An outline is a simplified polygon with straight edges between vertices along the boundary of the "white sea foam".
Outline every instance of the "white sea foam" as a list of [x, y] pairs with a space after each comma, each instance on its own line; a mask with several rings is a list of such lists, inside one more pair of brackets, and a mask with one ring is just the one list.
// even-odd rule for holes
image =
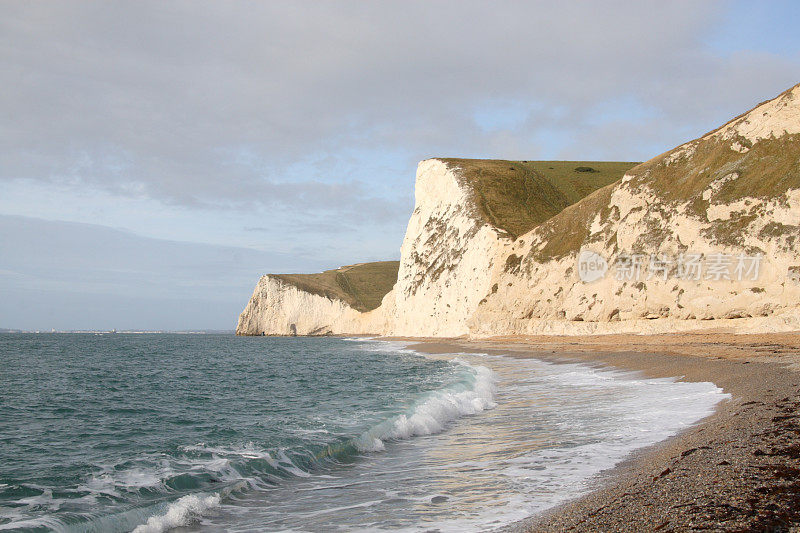
[[[613, 467], [635, 449], [657, 443], [714, 412], [716, 403], [729, 396], [712, 383], [681, 382], [675, 379], [645, 379], [641, 374], [596, 368], [580, 364], [559, 364], [489, 355], [460, 355], [461, 382], [424, 396], [405, 413], [376, 425], [358, 438], [361, 451], [381, 451], [386, 441], [407, 439], [419, 435], [431, 435], [428, 439], [399, 442], [390, 453], [371, 454], [330, 480], [315, 476], [297, 485], [291, 493], [275, 492], [266, 506], [256, 506], [232, 519], [239, 531], [262, 531], [265, 523], [275, 530], [284, 530], [419, 531], [422, 526], [444, 532], [490, 531], [577, 497], [596, 486], [596, 474]], [[482, 415], [453, 424], [456, 419], [494, 407]], [[224, 528], [228, 521], [212, 519], [210, 523]]]
[[[241, 459], [258, 459], [266, 461], [269, 465], [300, 478], [311, 477], [310, 473], [296, 466], [290, 457], [282, 450], [264, 450], [249, 442], [242, 446], [221, 447], [199, 443], [181, 448], [190, 456], [168, 462], [147, 458], [150, 468], [132, 467], [120, 470], [111, 464], [93, 477], [82, 487], [96, 494], [118, 495], [119, 491], [148, 487], [163, 487], [165, 480], [179, 472], [213, 472], [224, 482], [239, 481], [240, 483], [222, 491], [208, 494], [188, 494], [169, 504], [164, 512], [147, 518], [147, 522], [133, 529], [137, 533], [161, 532], [191, 524], [219, 507], [230, 492], [248, 486], [255, 488], [253, 480], [243, 479], [230, 463]], [[449, 387], [426, 394], [407, 412], [376, 425], [355, 440], [356, 447], [363, 452], [383, 450], [385, 440], [399, 440], [442, 432], [454, 419], [475, 414], [494, 407], [495, 376], [488, 368], [454, 359], [460, 380]], [[370, 343], [369, 350], [415, 353], [411, 350], [401, 350], [398, 345], [382, 342]]]
[[402, 341], [391, 341], [369, 338], [352, 338], [347, 340], [363, 344], [360, 348], [361, 350], [373, 352], [392, 353], [412, 353], [422, 355], [408, 347], [408, 342]]
[[[117, 464], [109, 464], [99, 465], [100, 470], [89, 477], [78, 489], [94, 495], [105, 495], [119, 498], [126, 492], [141, 489], [156, 489], [165, 492], [167, 480], [184, 473], [195, 474], [213, 473], [219, 481], [234, 482], [242, 479], [227, 457], [213, 454], [207, 458], [181, 456], [166, 458], [158, 454], [147, 454], [136, 458], [137, 465], [122, 468]], [[193, 447], [183, 447], [187, 451], [192, 451]], [[194, 451], [200, 451], [199, 447]]]
[[248, 442], [244, 446], [234, 447], [229, 447], [209, 446], [204, 443], [198, 443], [194, 445], [182, 447], [186, 451], [207, 453], [213, 456], [228, 457], [240, 457], [248, 459], [261, 459], [267, 461], [272, 467], [277, 467], [278, 463], [272, 456], [271, 452], [256, 447], [252, 442]]
[[492, 371], [485, 366], [469, 364], [456, 358], [454, 362], [462, 366], [470, 374], [472, 383], [468, 386], [462, 384], [446, 389], [432, 392], [414, 406], [409, 412], [389, 419], [374, 426], [355, 439], [355, 445], [362, 452], [382, 451], [386, 440], [402, 440], [417, 436], [436, 434], [444, 430], [450, 422], [463, 416], [474, 415], [497, 406], [494, 401], [495, 387], [495, 377]]
[[161, 533], [177, 527], [188, 526], [210, 510], [219, 507], [221, 500], [221, 496], [215, 493], [210, 495], [192, 494], [185, 496], [170, 504], [164, 514], [150, 517], [146, 523], [135, 528], [132, 533]]
[[[361, 452], [381, 452], [389, 441], [403, 441], [418, 436], [433, 435], [392, 446], [392, 453], [377, 453], [328, 474], [300, 469], [282, 449], [265, 449], [253, 444], [217, 446], [200, 443], [182, 448], [183, 453], [167, 458], [159, 454], [146, 454], [125, 463], [104, 465], [78, 489], [94, 495], [119, 495], [144, 488], [164, 489], [169, 479], [182, 473], [211, 474], [220, 484], [209, 491], [184, 496], [172, 502], [133, 509], [96, 523], [100, 530], [160, 532], [201, 523], [213, 530], [226, 529], [233, 523], [239, 531], [261, 531], [265, 529], [373, 531], [384, 528], [418, 532], [420, 513], [424, 513], [424, 523], [443, 532], [481, 531], [525, 517], [588, 491], [596, 473], [612, 467], [633, 450], [658, 442], [713, 412], [715, 403], [727, 396], [711, 383], [678, 383], [673, 379], [645, 379], [637, 374], [599, 369], [577, 364], [555, 364], [482, 354], [457, 358], [434, 356], [454, 361], [453, 383], [441, 389], [425, 393], [403, 413], [378, 423], [352, 441]], [[281, 490], [273, 485], [242, 477], [241, 464], [261, 459], [274, 468], [294, 475], [292, 490]], [[403, 343], [357, 338], [364, 350], [416, 354]], [[22, 512], [0, 528], [43, 526], [64, 531], [64, 524], [52, 518], [40, 522], [28, 521]], [[24, 499], [27, 506], [58, 505], [49, 493]], [[446, 505], [433, 506], [430, 498], [441, 495], [448, 498]], [[371, 522], [370, 515], [394, 517], [386, 523]], [[477, 510], [472, 503], [477, 496], [486, 504]], [[241, 505], [249, 494], [254, 495], [250, 505]], [[353, 413], [343, 409], [341, 417], [353, 417]], [[489, 410], [482, 416], [453, 422]]]
[[[279, 450], [271, 452], [257, 447], [251, 442], [239, 447], [222, 447], [208, 446], [202, 443], [191, 446], [185, 446], [183, 450], [210, 453], [215, 460], [205, 462], [205, 468], [214, 471], [213, 466], [215, 462], [226, 466], [230, 464], [229, 458], [257, 459], [264, 460], [272, 467], [299, 477], [308, 477], [310, 474], [296, 465], [288, 455], [283, 450]], [[233, 474], [232, 479], [238, 479], [238, 474]], [[216, 471], [223, 471], [221, 468]]]

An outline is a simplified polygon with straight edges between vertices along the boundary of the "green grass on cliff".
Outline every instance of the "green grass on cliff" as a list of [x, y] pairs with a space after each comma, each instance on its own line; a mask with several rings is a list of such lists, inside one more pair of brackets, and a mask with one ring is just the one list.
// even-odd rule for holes
[[279, 274], [271, 276], [306, 292], [344, 301], [353, 308], [362, 312], [369, 311], [379, 307], [382, 299], [392, 288], [396, 282], [399, 266], [399, 261], [384, 261], [344, 266], [336, 269], [314, 274]]
[[527, 232], [593, 192], [622, 178], [626, 171], [638, 164], [634, 162], [540, 161], [519, 161], [441, 158], [452, 169], [458, 168], [460, 176], [475, 194], [476, 206], [480, 214], [486, 221], [515, 238]]
[[[707, 211], [712, 201], [718, 204], [732, 203], [747, 198], [766, 200], [779, 199], [789, 190], [800, 188], [800, 134], [786, 134], [777, 138], [763, 139], [754, 144], [741, 137], [724, 140], [718, 138], [698, 139], [693, 142], [693, 150], [690, 155], [670, 162], [670, 156], [683, 149], [678, 147], [639, 165], [628, 173], [632, 178], [627, 186], [634, 192], [640, 191], [655, 195], [660, 199], [658, 218], [651, 219], [651, 227], [643, 226], [638, 242], [656, 244], [662, 242], [669, 229], [669, 221], [680, 204], [687, 204], [689, 213], [708, 226], [703, 232], [704, 236], [721, 245], [741, 246], [743, 235], [755, 217], [762, 216], [758, 211], [750, 212], [747, 205], [731, 213], [730, 218], [709, 220]], [[535, 252], [536, 262], [543, 262], [577, 252], [589, 240], [589, 226], [599, 213], [601, 222], [608, 220], [611, 215], [609, 204], [612, 188], [606, 187], [595, 192], [543, 223], [540, 228], [545, 244]], [[770, 225], [760, 237], [786, 237], [791, 244], [798, 235], [797, 226]], [[732, 149], [735, 142], [748, 148], [745, 153]], [[702, 197], [707, 190], [714, 193], [710, 199]], [[756, 253], [762, 250], [753, 249], [748, 253]], [[719, 187], [713, 192], [715, 183]]]
[[[714, 182], [732, 174], [737, 176], [724, 183], [714, 197], [715, 202], [732, 202], [744, 197], [773, 198], [784, 194], [786, 190], [800, 188], [800, 134], [787, 134], [777, 138], [763, 139], [754, 145], [740, 136], [727, 141], [712, 139], [699, 142], [692, 156], [667, 165], [666, 161], [673, 150], [644, 163], [632, 173], [635, 177], [633, 184], [646, 184], [667, 201], [685, 201], [703, 197], [702, 193]], [[731, 149], [733, 141], [748, 147], [747, 153], [740, 153]], [[708, 205], [700, 205], [703, 211]]]
[[[441, 160], [452, 168], [459, 167], [458, 174], [475, 194], [475, 208], [486, 221], [515, 238], [527, 232], [593, 192], [620, 179], [635, 163], [616, 162], [484, 160], [447, 158]], [[271, 276], [306, 292], [344, 301], [353, 308], [362, 312], [376, 309], [396, 282], [399, 264], [396, 260], [352, 265], [315, 274], [279, 274]]]

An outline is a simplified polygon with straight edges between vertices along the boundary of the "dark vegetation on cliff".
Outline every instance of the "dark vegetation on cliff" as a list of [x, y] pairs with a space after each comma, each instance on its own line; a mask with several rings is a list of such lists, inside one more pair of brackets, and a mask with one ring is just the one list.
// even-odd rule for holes
[[475, 194], [475, 204], [480, 216], [494, 226], [515, 238], [527, 232], [593, 192], [622, 178], [626, 171], [638, 164], [634, 162], [541, 161], [522, 161], [440, 158], [452, 169], [459, 168], [459, 175]]
[[[727, 139], [706, 135], [659, 155], [627, 171], [631, 178], [628, 186], [633, 193], [653, 195], [658, 201], [658, 216], [643, 234], [642, 240], [658, 244], [666, 239], [669, 219], [676, 213], [678, 205], [686, 205], [687, 213], [708, 227], [702, 230], [704, 235], [720, 245], [731, 246], [739, 245], [751, 222], [764, 214], [748, 203], [732, 213], [728, 219], [709, 220], [707, 211], [711, 203], [731, 203], [747, 198], [766, 200], [781, 199], [789, 189], [800, 189], [800, 134], [786, 134], [777, 138], [763, 139], [755, 143], [737, 135]], [[589, 242], [589, 227], [599, 213], [601, 222], [606, 222], [613, 214], [609, 204], [613, 186], [608, 186], [593, 193], [544, 222], [539, 228], [544, 245], [534, 251], [535, 260], [540, 263], [574, 253]], [[791, 247], [800, 241], [800, 227], [774, 223], [763, 229], [761, 237], [783, 237], [785, 247]], [[730, 124], [751, 113], [754, 108], [725, 124]], [[763, 253], [761, 249], [748, 249], [748, 254]], [[793, 99], [790, 93], [783, 104], [788, 106]], [[794, 87], [779, 96], [787, 95]]]
[[313, 274], [274, 274], [269, 276], [278, 279], [303, 291], [333, 299], [342, 300], [355, 310], [363, 312], [372, 310], [380, 306], [382, 298], [390, 291], [396, 282], [399, 265], [399, 261], [384, 261], [345, 266], [335, 269]]
[[[637, 163], [627, 162], [543, 161], [518, 161], [441, 158], [451, 168], [459, 168], [458, 174], [475, 194], [475, 208], [483, 219], [513, 238], [523, 234], [600, 188], [618, 180]], [[316, 274], [277, 274], [269, 276], [306, 292], [343, 301], [356, 310], [363, 312], [372, 310], [380, 306], [382, 299], [396, 283], [399, 264], [396, 260], [346, 266]]]

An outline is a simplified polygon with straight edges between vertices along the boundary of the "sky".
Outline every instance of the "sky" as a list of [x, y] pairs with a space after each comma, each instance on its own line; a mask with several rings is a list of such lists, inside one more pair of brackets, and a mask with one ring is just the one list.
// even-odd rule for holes
[[800, 2], [537, 2], [399, 1], [395, 2], [205, 1], [36, 2], [8, 0], [0, 8], [0, 329], [233, 329], [260, 275], [273, 272], [312, 272], [363, 261], [396, 259], [413, 205], [414, 171], [419, 160], [439, 156], [537, 160], [646, 160], [702, 134], [800, 81]]

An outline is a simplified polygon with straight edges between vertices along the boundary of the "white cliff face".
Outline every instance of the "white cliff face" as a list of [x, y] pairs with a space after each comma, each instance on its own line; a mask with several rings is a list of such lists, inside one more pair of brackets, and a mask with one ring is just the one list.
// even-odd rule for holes
[[[480, 305], [469, 322], [471, 335], [481, 336], [520, 334], [652, 333], [725, 327], [739, 332], [800, 331], [800, 198], [796, 169], [798, 148], [796, 134], [800, 132], [800, 85], [707, 135], [634, 169], [603, 195], [594, 194], [597, 203], [586, 214], [587, 201], [577, 203], [522, 237], [508, 253], [514, 268], [495, 269], [493, 281], [500, 288]], [[610, 266], [608, 274], [588, 283], [579, 279], [577, 259], [581, 250], [588, 250], [604, 258]], [[567, 253], [547, 253], [555, 237], [552, 227], [565, 228], [572, 219], [579, 234], [581, 224], [590, 229], [584, 238]], [[638, 254], [642, 262], [640, 273], [633, 278], [620, 273], [617, 261], [625, 255]], [[678, 268], [682, 256], [701, 256], [700, 276], [679, 275]], [[709, 264], [729, 262], [721, 279], [709, 272]], [[666, 274], [651, 267], [650, 257], [669, 261]], [[758, 273], [737, 274], [736, 268], [750, 269], [758, 255]], [[777, 186], [762, 188], [766, 179], [774, 179]], [[746, 196], [748, 188], [758, 189], [762, 195]]]
[[359, 313], [342, 301], [306, 292], [267, 274], [260, 279], [248, 304], [240, 316], [236, 334], [247, 335], [320, 335], [337, 332], [340, 326], [356, 319]]
[[[745, 198], [732, 203], [710, 203], [707, 214], [710, 221], [726, 220], [734, 213], [745, 220], [752, 218], [735, 237], [735, 243], [721, 243], [715, 238], [711, 222], [702, 222], [684, 205], [669, 207], [654, 195], [638, 190], [634, 193], [624, 179], [612, 192], [605, 221], [598, 213], [591, 227], [590, 237], [582, 248], [598, 254], [609, 263], [609, 271], [600, 280], [583, 282], [578, 273], [577, 253], [547, 261], [537, 261], [536, 256], [545, 243], [539, 228], [524, 236], [509, 253], [520, 259], [518, 268], [496, 270], [494, 280], [498, 287], [497, 292], [489, 295], [470, 320], [470, 333], [476, 336], [554, 334], [655, 333], [730, 327], [743, 333], [800, 330], [800, 283], [792, 278], [792, 271], [800, 266], [800, 258], [793, 245], [800, 237], [800, 190], [794, 189], [775, 199]], [[692, 254], [702, 255], [704, 267], [698, 279], [677, 277], [677, 261], [668, 265], [669, 273], [650, 275], [650, 254], [670, 260]], [[642, 253], [640, 274], [630, 279], [620, 274], [616, 262], [624, 252], [631, 254], [637, 247]], [[709, 278], [708, 266], [719, 253], [726, 257], [731, 280]], [[741, 256], [744, 269], [749, 269], [759, 254], [758, 274], [745, 272], [741, 280], [735, 271]], [[659, 237], [648, 245], [648, 228], [654, 228]], [[777, 234], [769, 230], [778, 221], [783, 225]]]
[[248, 305], [240, 316], [237, 333], [248, 335], [290, 335], [361, 334], [450, 337], [468, 334], [467, 321], [489, 289], [493, 262], [509, 241], [500, 237], [499, 232], [476, 215], [470, 189], [460, 181], [460, 176], [440, 160], [432, 159], [419, 163], [415, 189], [416, 203], [401, 250], [401, 262], [396, 287], [384, 297], [379, 308], [366, 313], [358, 313], [343, 301], [305, 292], [276, 278], [264, 275], [259, 282]]
[[[800, 331], [800, 190], [795, 172], [800, 128], [800, 85], [709, 134], [635, 168], [619, 182], [584, 199], [514, 241], [478, 215], [472, 191], [459, 171], [434, 158], [420, 163], [416, 176], [415, 205], [403, 243], [397, 283], [375, 310], [360, 314], [342, 301], [307, 293], [270, 276], [263, 276], [240, 319], [237, 334], [366, 334], [434, 337], [551, 334], [648, 333], [725, 328], [740, 332]], [[701, 256], [705, 266], [719, 253], [733, 259], [730, 279], [714, 279], [705, 269], [699, 277], [677, 277], [677, 264], [669, 264], [667, 275], [650, 275], [650, 256], [672, 260], [682, 255]], [[578, 275], [577, 257], [582, 250], [594, 252], [609, 262], [608, 274], [586, 283]], [[642, 257], [641, 273], [636, 278], [619, 278], [617, 263], [627, 253]], [[736, 258], [760, 256], [757, 276], [736, 276]], [[758, 181], [761, 174], [773, 171], [772, 181]], [[747, 189], [767, 184], [758, 194]]]
[[766, 139], [778, 138], [788, 135], [800, 133], [800, 83], [775, 98], [761, 104], [745, 114], [730, 121], [721, 127], [709, 133], [702, 137], [686, 143], [673, 150], [666, 159], [668, 165], [694, 155], [698, 146], [705, 141], [714, 140], [728, 142], [731, 150], [743, 154], [749, 152], [753, 144]]
[[394, 306], [394, 294], [391, 290], [384, 298], [381, 307], [368, 312], [359, 312], [341, 300], [326, 297], [304, 291], [275, 277], [265, 275], [260, 279], [248, 304], [240, 315], [236, 331], [240, 335], [282, 335], [289, 336], [343, 334], [365, 334], [382, 335], [391, 328], [387, 318]]
[[[800, 85], [797, 85], [777, 97], [758, 106], [746, 114], [731, 121], [718, 130], [707, 135], [703, 139], [718, 137], [726, 140], [740, 136], [752, 143], [765, 139], [780, 137], [784, 135], [800, 133], [800, 95]], [[739, 144], [738, 151], [745, 151]]]
[[454, 337], [469, 334], [467, 321], [490, 288], [491, 272], [495, 262], [509, 241], [500, 237], [499, 232], [476, 215], [470, 189], [462, 182], [457, 170], [452, 170], [440, 160], [432, 159], [419, 163], [415, 187], [415, 206], [401, 249], [401, 261], [397, 284], [394, 291], [394, 308], [388, 333], [393, 335]]

